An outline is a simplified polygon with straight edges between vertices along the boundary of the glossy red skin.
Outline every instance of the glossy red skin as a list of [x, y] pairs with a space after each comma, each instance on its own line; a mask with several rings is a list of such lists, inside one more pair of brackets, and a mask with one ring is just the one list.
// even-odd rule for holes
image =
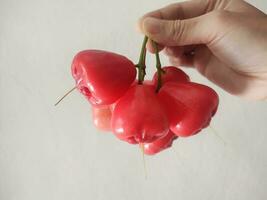
[[162, 137], [151, 143], [145, 143], [144, 146], [144, 153], [148, 155], [153, 155], [158, 153], [166, 149], [171, 147], [174, 140], [178, 138], [173, 132], [169, 130], [169, 131], [166, 136]]
[[114, 102], [124, 95], [134, 81], [136, 76], [136, 70], [134, 64], [130, 60], [125, 57], [121, 55], [105, 51], [97, 50], [86, 50], [80, 52], [74, 57], [72, 65], [72, 75], [76, 82], [76, 86], [79, 91], [95, 106], [99, 106], [112, 104]]
[[169, 118], [170, 128], [177, 136], [183, 137], [187, 137], [193, 135], [197, 133], [202, 129], [208, 126], [212, 117], [216, 112], [218, 106], [219, 100], [217, 93], [212, 89], [207, 86], [195, 83], [189, 82], [186, 83], [168, 82], [159, 90], [158, 96], [161, 100], [164, 105]]
[[111, 124], [113, 132], [118, 138], [132, 144], [151, 142], [167, 134], [169, 127], [168, 120], [165, 112], [158, 98], [153, 85], [147, 85], [145, 84], [141, 85], [135, 84], [137, 85], [132, 86], [124, 96], [116, 102], [113, 112], [111, 120]]
[[111, 114], [112, 116], [111, 106], [94, 107], [94, 106], [92, 107], [93, 119], [94, 125], [100, 130], [107, 131], [111, 131]]
[[[164, 84], [171, 81], [180, 82], [189, 82], [190, 80], [189, 76], [183, 71], [180, 69], [176, 67], [172, 66], [167, 66], [162, 68], [163, 71], [164, 69], [164, 73], [162, 73], [162, 78], [161, 76], [162, 84]], [[155, 85], [157, 84], [157, 82], [158, 78], [157, 73], [155, 73], [152, 80]]]

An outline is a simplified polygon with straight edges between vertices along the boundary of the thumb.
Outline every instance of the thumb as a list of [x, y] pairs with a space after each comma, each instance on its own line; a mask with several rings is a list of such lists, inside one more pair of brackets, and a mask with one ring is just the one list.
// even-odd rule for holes
[[166, 20], [149, 17], [143, 19], [140, 24], [141, 31], [151, 39], [165, 46], [180, 46], [196, 44], [206, 44], [210, 42], [215, 38], [219, 28], [218, 23], [214, 22], [213, 17], [207, 14], [199, 17], [181, 20]]

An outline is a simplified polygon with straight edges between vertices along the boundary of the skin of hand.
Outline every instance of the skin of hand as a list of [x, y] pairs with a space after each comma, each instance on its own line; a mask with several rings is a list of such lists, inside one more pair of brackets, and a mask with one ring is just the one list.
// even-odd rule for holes
[[[239, 96], [250, 99], [267, 99], [267, 15], [251, 5], [241, 0], [193, 0], [172, 4], [163, 8], [149, 13], [145, 15], [139, 20], [138, 24], [140, 31], [159, 44], [159, 48], [164, 50], [172, 64], [176, 66], [188, 66], [194, 67], [203, 75], [211, 81], [230, 93]], [[153, 48], [150, 41], [147, 45], [147, 49], [153, 53]]]

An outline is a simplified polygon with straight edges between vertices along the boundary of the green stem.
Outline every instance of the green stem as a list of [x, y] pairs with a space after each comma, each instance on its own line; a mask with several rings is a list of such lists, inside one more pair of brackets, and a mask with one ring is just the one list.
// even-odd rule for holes
[[137, 69], [138, 67], [138, 84], [142, 84], [144, 80], [144, 78], [146, 74], [145, 67], [146, 69], [145, 59], [146, 61], [146, 44], [148, 40], [148, 38], [149, 37], [145, 36], [143, 42], [141, 50], [139, 59], [138, 64], [136, 64]]
[[157, 83], [156, 92], [158, 92], [162, 85], [161, 74], [162, 76], [163, 70], [161, 68], [161, 64], [160, 60], [158, 47], [157, 43], [152, 40], [151, 41], [153, 46], [155, 50], [156, 62], [157, 74], [158, 78]]

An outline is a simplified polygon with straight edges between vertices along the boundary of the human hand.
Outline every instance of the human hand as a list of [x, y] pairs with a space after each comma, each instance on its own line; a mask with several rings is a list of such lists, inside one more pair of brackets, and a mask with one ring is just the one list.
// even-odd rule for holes
[[[151, 39], [159, 43], [160, 49], [164, 49], [171, 63], [176, 66], [182, 65], [195, 67], [200, 73], [219, 86], [232, 94], [251, 99], [267, 99], [267, 15], [256, 8], [241, 0], [192, 0], [187, 2], [176, 3], [144, 15], [139, 21], [139, 27], [141, 31]], [[148, 42], [147, 49], [153, 53], [153, 46]]]

